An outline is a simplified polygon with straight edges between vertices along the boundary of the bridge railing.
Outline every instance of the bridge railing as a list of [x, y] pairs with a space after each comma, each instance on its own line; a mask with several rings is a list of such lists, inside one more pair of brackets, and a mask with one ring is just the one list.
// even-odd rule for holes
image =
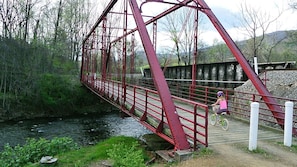
[[[229, 101], [228, 106], [232, 111], [234, 116], [241, 119], [248, 120], [249, 120], [250, 116], [250, 106], [251, 102], [257, 102], [260, 104], [259, 117], [259, 124], [270, 127], [278, 129], [282, 129], [282, 128], [284, 124], [279, 125], [277, 119], [279, 119], [284, 123], [284, 117], [279, 116], [285, 114], [285, 105], [286, 101], [291, 101], [294, 103], [293, 114], [293, 125], [296, 130], [297, 128], [297, 99], [291, 99], [283, 97], [271, 96], [269, 96], [275, 99], [276, 99], [277, 104], [267, 104], [269, 105], [275, 105], [282, 109], [282, 112], [278, 111], [270, 112], [272, 111], [268, 108], [266, 103], [263, 101], [264, 95], [257, 94], [257, 93], [248, 92], [234, 91], [230, 90], [226, 92], [229, 94]], [[275, 112], [275, 115], [271, 114]]]
[[[124, 85], [120, 82], [112, 80], [103, 80], [100, 78], [87, 77], [84, 83], [86, 86], [99, 96], [103, 98], [111, 103], [130, 116], [135, 118], [143, 125], [164, 139], [173, 144], [174, 144], [174, 141], [170, 131], [170, 126], [166, 117], [164, 110], [163, 110], [161, 101], [157, 91], [142, 87], [128, 84]], [[208, 106], [204, 104], [175, 96], [172, 96], [172, 100], [173, 100], [176, 107], [176, 111], [178, 115], [187, 138], [191, 145], [195, 149], [200, 145], [208, 146], [208, 138], [207, 140], [208, 132]]]
[[[279, 125], [277, 119], [283, 119], [283, 118], [278, 116], [285, 113], [284, 112], [274, 111], [275, 115], [268, 109], [267, 104], [262, 100], [266, 96], [253, 92], [248, 92], [236, 91], [232, 89], [221, 88], [217, 87], [211, 87], [198, 85], [192, 86], [192, 82], [188, 80], [176, 80], [168, 79], [167, 82], [170, 88], [171, 93], [176, 96], [188, 99], [195, 101], [200, 102], [207, 105], [213, 104], [216, 100], [216, 91], [222, 90], [225, 92], [228, 103], [228, 108], [234, 118], [243, 119], [241, 120], [249, 121], [250, 117], [250, 106], [251, 102], [258, 102], [260, 105], [259, 120], [259, 124], [270, 127], [278, 129], [282, 129], [282, 125]], [[291, 99], [283, 97], [269, 96], [275, 98], [278, 104], [271, 104], [276, 105], [282, 109], [282, 111], [285, 111], [285, 101], [292, 101], [294, 104], [293, 125], [296, 130], [297, 128], [297, 99]], [[141, 83], [143, 87], [148, 87], [154, 89], [153, 83], [151, 79], [143, 79], [138, 83]], [[192, 88], [195, 91], [191, 91]], [[280, 121], [284, 123], [284, 120]]]
[[[157, 91], [152, 90], [145, 88], [133, 85], [127, 85], [126, 100], [125, 104], [130, 113], [140, 118], [140, 121], [146, 121], [153, 125], [153, 129], [149, 128], [155, 132], [158, 133], [162, 131], [166, 136], [161, 136], [164, 138], [171, 135], [171, 134], [168, 128], [170, 127], [164, 112], [162, 108], [161, 101]], [[176, 110], [179, 116], [181, 123], [189, 141], [191, 141], [195, 149], [198, 143], [205, 145], [208, 145], [207, 138], [207, 126], [208, 108], [206, 105], [196, 102], [174, 96], [172, 98], [176, 107]]]

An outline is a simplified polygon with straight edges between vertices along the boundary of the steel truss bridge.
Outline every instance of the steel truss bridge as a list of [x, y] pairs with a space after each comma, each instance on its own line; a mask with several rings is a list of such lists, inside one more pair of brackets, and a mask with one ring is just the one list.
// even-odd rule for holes
[[[110, 0], [110, 1], [88, 34], [83, 42], [81, 73], [81, 82], [87, 87], [99, 96], [117, 107], [127, 114], [136, 119], [143, 125], [175, 146], [175, 150], [184, 150], [192, 148], [196, 149], [199, 144], [208, 146], [208, 106], [204, 103], [177, 97], [172, 95], [159, 63], [156, 52], [158, 32], [158, 20], [173, 12], [182, 8], [188, 8], [192, 10], [195, 19], [193, 20], [194, 30], [193, 34], [194, 44], [192, 63], [192, 82], [190, 85], [190, 93], [195, 92], [196, 86], [196, 61], [198, 56], [198, 14], [202, 13], [206, 15], [223, 39], [238, 62], [259, 93], [279, 125], [284, 126], [284, 113], [281, 108], [274, 99], [258, 77], [246, 59], [212, 11], [204, 0], [177, 0], [173, 1], [165, 0], [142, 0], [142, 2], [135, 0]], [[135, 73], [135, 61], [136, 39], [137, 35], [139, 36], [149, 64], [153, 80], [155, 90], [153, 90], [135, 85], [127, 75]], [[142, 15], [142, 8], [149, 3], [153, 3], [156, 5], [161, 5], [165, 4], [171, 6], [159, 14], [152, 16], [146, 16]], [[152, 27], [152, 33], [147, 27]]]

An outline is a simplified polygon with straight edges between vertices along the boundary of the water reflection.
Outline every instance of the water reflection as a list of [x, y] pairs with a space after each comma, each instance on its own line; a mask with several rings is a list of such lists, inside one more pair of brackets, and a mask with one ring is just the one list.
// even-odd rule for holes
[[18, 122], [12, 122], [0, 123], [0, 150], [4, 149], [3, 148], [4, 144], [8, 143], [12, 146], [19, 144], [21, 145], [25, 143], [26, 138], [37, 138], [42, 137], [47, 139], [51, 139], [55, 137], [70, 137], [74, 139], [78, 144], [84, 145], [93, 144], [113, 136], [123, 135], [128, 136], [139, 137], [145, 134], [152, 133], [134, 119], [130, 117], [121, 118], [118, 113], [111, 112], [103, 115], [93, 115], [77, 117], [67, 118], [52, 118], [48, 119], [26, 120]]

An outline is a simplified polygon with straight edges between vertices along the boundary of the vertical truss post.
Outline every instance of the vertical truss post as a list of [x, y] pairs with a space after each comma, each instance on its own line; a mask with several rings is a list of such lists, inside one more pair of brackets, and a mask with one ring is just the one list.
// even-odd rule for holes
[[121, 56], [121, 50], [118, 48], [116, 48], [117, 54], [118, 60], [117, 58], [118, 63], [116, 63], [116, 68], [117, 80], [120, 80], [121, 76], [121, 63], [118, 62], [122, 61], [120, 54]]
[[86, 81], [85, 78], [85, 71], [87, 71], [87, 58], [86, 56], [87, 52], [87, 48], [86, 44], [87, 46], [86, 42], [84, 42], [82, 48], [82, 58], [81, 69], [80, 78], [81, 82], [85, 82]]
[[153, 43], [154, 49], [156, 52], [157, 40], [157, 20], [153, 22]]
[[88, 46], [87, 51], [86, 60], [87, 68], [86, 66], [87, 78], [90, 70], [90, 62], [91, 48], [92, 47], [90, 43], [90, 40], [88, 40], [88, 44], [87, 48]]
[[156, 53], [154, 49], [148, 33], [146, 27], [136, 0], [129, 0], [130, 6], [137, 26], [139, 31], [140, 37], [142, 41], [147, 57], [151, 70], [152, 68], [153, 79], [161, 100], [168, 122], [171, 132], [172, 137], [175, 144], [175, 149], [185, 150], [191, 148], [187, 140], [185, 133], [183, 129], [175, 106], [171, 97], [170, 91], [158, 61]]
[[135, 33], [132, 33], [131, 40], [131, 50], [130, 65], [130, 73], [132, 74], [132, 78], [135, 71]]
[[92, 38], [92, 45], [91, 56], [90, 60], [91, 58], [91, 68], [90, 72], [91, 74], [90, 76], [92, 77], [90, 78], [93, 86], [94, 86], [95, 82], [95, 78], [94, 78], [96, 70], [95, 71], [96, 63], [96, 53], [95, 55], [96, 51], [96, 32], [93, 32], [92, 36], [93, 40]]
[[[127, 60], [126, 62], [127, 54], [127, 49], [126, 44], [127, 46], [127, 36], [124, 36], [122, 44], [123, 48], [122, 53], [123, 57], [122, 62], [122, 87], [123, 95], [122, 93], [123, 104], [125, 104], [126, 100], [126, 64]], [[127, 0], [124, 0], [124, 19], [123, 24], [124, 22], [123, 29], [123, 34], [125, 35], [127, 32], [127, 24], [128, 18], [127, 7], [128, 5]]]
[[102, 21], [103, 21], [102, 24], [102, 39], [101, 43], [102, 41], [101, 47], [102, 45], [101, 51], [102, 61], [103, 59], [102, 64], [102, 80], [105, 81], [106, 79], [106, 72], [107, 64], [106, 60], [107, 62], [106, 47], [106, 24], [107, 20], [105, 16]]
[[190, 99], [194, 98], [192, 97], [194, 93], [196, 86], [197, 67], [196, 60], [197, 62], [198, 46], [198, 18], [199, 10], [197, 6], [197, 9], [195, 11], [194, 30], [194, 46], [193, 55], [192, 72], [192, 81], [190, 91]]

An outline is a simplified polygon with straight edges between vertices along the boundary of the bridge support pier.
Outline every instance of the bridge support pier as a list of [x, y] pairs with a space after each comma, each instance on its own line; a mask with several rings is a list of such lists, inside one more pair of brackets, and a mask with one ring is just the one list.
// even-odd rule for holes
[[188, 160], [188, 159], [192, 158], [193, 154], [193, 152], [188, 150], [179, 150], [174, 152], [169, 150], [160, 150], [156, 151], [156, 154], [160, 157], [165, 161], [170, 163], [176, 161], [174, 162], [179, 162]]
[[184, 161], [189, 159], [193, 156], [193, 152], [188, 150], [179, 150], [175, 151], [174, 155], [174, 159], [178, 162]]

